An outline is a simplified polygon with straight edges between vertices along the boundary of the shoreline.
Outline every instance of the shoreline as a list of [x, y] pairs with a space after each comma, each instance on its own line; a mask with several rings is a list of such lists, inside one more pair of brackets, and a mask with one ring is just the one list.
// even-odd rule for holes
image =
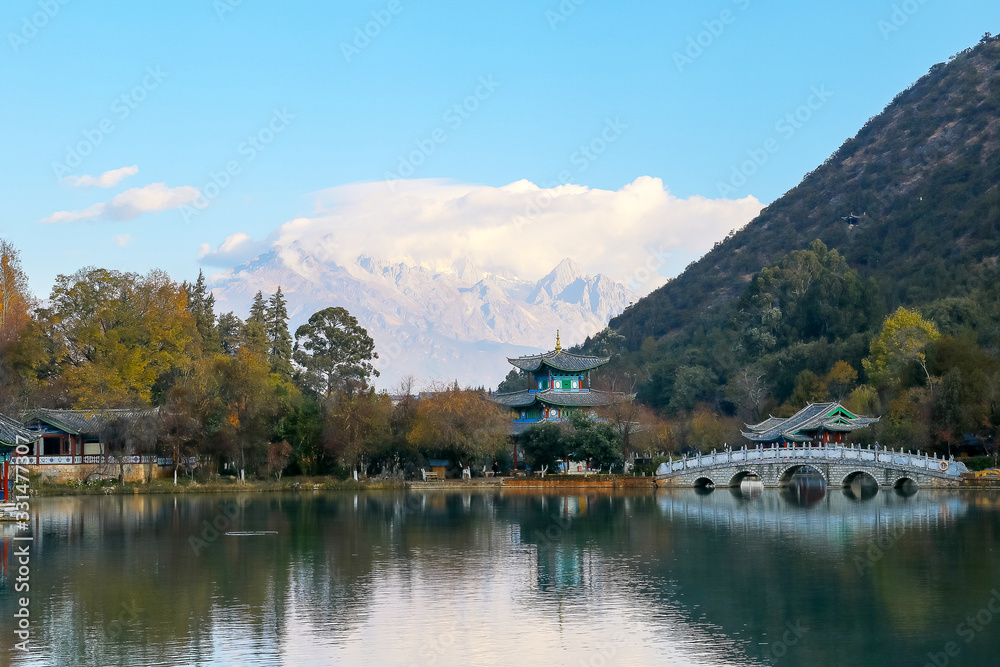
[[[186, 481], [174, 485], [171, 479], [157, 479], [149, 483], [129, 482], [122, 485], [77, 485], [70, 483], [35, 483], [32, 488], [32, 497], [56, 497], [100, 495], [177, 495], [227, 493], [264, 493], [306, 491], [385, 491], [483, 490], [490, 489], [585, 489], [592, 490], [645, 489], [658, 490], [654, 477], [593, 476], [585, 478], [575, 476], [564, 478], [551, 476], [544, 478], [506, 477], [496, 478], [452, 479], [437, 481], [365, 481], [343, 480], [325, 477], [292, 478], [280, 481], [253, 481], [240, 483], [230, 480], [199, 483]], [[963, 480], [961, 484], [949, 489], [957, 491], [1000, 491], [1000, 480]]]

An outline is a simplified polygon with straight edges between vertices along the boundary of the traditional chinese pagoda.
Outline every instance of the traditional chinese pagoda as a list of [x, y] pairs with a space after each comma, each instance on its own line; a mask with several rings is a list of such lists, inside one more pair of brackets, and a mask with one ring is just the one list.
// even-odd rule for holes
[[789, 443], [842, 444], [845, 433], [864, 428], [879, 421], [879, 418], [855, 415], [838, 403], [830, 402], [827, 403], [811, 403], [790, 418], [778, 418], [772, 417], [756, 425], [746, 425], [750, 432], [744, 432], [743, 436], [752, 442], [770, 446], [781, 446]]
[[573, 412], [610, 405], [620, 398], [619, 394], [590, 389], [590, 372], [609, 362], [610, 358], [578, 355], [563, 351], [557, 331], [555, 350], [541, 354], [507, 359], [510, 364], [531, 376], [532, 387], [522, 391], [492, 395], [493, 401], [513, 411], [513, 434], [521, 433], [535, 423], [545, 420], [566, 420]]

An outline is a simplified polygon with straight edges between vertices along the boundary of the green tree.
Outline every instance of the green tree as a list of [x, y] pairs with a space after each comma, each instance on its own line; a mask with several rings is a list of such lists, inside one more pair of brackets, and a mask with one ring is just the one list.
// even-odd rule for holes
[[349, 393], [339, 391], [327, 401], [322, 438], [326, 452], [347, 467], [356, 468], [365, 474], [374, 453], [391, 437], [390, 424], [392, 405], [390, 397], [384, 393], [378, 393], [373, 389]]
[[228, 312], [220, 315], [218, 318], [217, 328], [220, 344], [220, 348], [223, 353], [231, 356], [235, 355], [240, 346], [243, 337], [244, 323], [232, 312]]
[[288, 315], [285, 301], [280, 285], [268, 301], [268, 305], [266, 313], [265, 332], [268, 343], [268, 357], [272, 372], [284, 379], [291, 379], [293, 346], [288, 327]]
[[203, 272], [199, 271], [198, 279], [193, 285], [186, 282], [181, 284], [187, 297], [187, 310], [192, 315], [197, 330], [200, 335], [202, 348], [207, 353], [213, 353], [219, 351], [220, 347], [218, 330], [216, 326], [214, 310], [215, 298], [207, 288]]
[[547, 465], [549, 469], [554, 469], [558, 460], [566, 458], [569, 453], [570, 440], [559, 425], [551, 422], [544, 422], [533, 425], [518, 437], [527, 462], [535, 470], [540, 470]]
[[259, 354], [267, 355], [269, 344], [267, 330], [268, 308], [262, 293], [258, 290], [251, 305], [250, 312], [240, 331], [240, 345], [248, 348]]
[[287, 403], [279, 400], [278, 392], [287, 396], [288, 386], [281, 387], [277, 378], [271, 375], [268, 363], [264, 357], [246, 348], [240, 348], [234, 356], [216, 355], [210, 368], [207, 409], [202, 418], [203, 423], [214, 425], [212, 436], [218, 452], [235, 463], [242, 477], [246, 470], [252, 472], [264, 468], [275, 422], [283, 410], [287, 410]]
[[623, 460], [622, 437], [611, 424], [582, 415], [576, 414], [571, 419], [573, 433], [569, 437], [568, 447], [571, 457], [580, 460], [588, 460], [596, 467], [610, 470], [612, 466], [620, 465]]
[[794, 390], [788, 402], [792, 410], [796, 411], [808, 403], [818, 402], [822, 402], [826, 400], [828, 391], [827, 386], [816, 374], [808, 370], [803, 370], [797, 376]]
[[374, 350], [374, 342], [367, 332], [347, 310], [341, 307], [330, 307], [313, 314], [308, 321], [297, 329], [295, 334], [294, 361], [303, 368], [300, 378], [303, 387], [327, 397], [331, 396], [337, 391], [351, 392], [366, 387], [371, 375], [378, 377], [379, 373], [371, 362], [379, 357]]

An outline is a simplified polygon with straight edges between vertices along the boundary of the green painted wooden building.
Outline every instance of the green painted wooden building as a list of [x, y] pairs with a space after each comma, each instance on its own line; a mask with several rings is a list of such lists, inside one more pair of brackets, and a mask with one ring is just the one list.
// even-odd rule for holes
[[588, 411], [614, 403], [621, 395], [591, 389], [591, 371], [607, 363], [609, 358], [578, 355], [563, 351], [557, 334], [555, 350], [546, 353], [507, 359], [513, 366], [531, 376], [532, 387], [522, 391], [493, 395], [492, 400], [502, 406], [509, 408], [513, 414], [513, 430], [515, 434], [522, 432], [535, 423], [545, 420], [566, 420], [575, 411]]

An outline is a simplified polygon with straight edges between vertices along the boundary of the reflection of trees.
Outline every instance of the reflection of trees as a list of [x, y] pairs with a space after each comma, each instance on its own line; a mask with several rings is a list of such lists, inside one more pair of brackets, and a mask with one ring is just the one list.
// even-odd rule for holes
[[[447, 595], [460, 581], [480, 585], [498, 581], [492, 568], [506, 568], [510, 599], [524, 609], [592, 610], [623, 597], [644, 621], [665, 632], [688, 632], [715, 650], [724, 643], [734, 664], [781, 636], [787, 622], [800, 622], [811, 634], [789, 653], [790, 664], [851, 664], [858, 656], [841, 652], [845, 635], [860, 652], [893, 650], [898, 662], [916, 659], [952, 638], [954, 627], [996, 583], [997, 557], [987, 547], [1000, 539], [1000, 502], [923, 490], [910, 499], [882, 490], [869, 501], [857, 502], [834, 490], [813, 507], [803, 508], [770, 491], [752, 499], [720, 489], [704, 497], [687, 491], [630, 494], [587, 491], [559, 495], [509, 489], [499, 492], [361, 493], [195, 497], [121, 496], [38, 500], [32, 570], [33, 619], [48, 664], [108, 664], [238, 662], [239, 650], [277, 659], [289, 642], [307, 640], [319, 646], [337, 646], [366, 622], [374, 606], [389, 598], [419, 607], [420, 595]], [[194, 555], [188, 538], [222, 515], [228, 501], [238, 501], [229, 530], [278, 532], [278, 536], [218, 537]], [[127, 603], [144, 610], [117, 632], [105, 633]], [[968, 650], [970, 657], [997, 647], [984, 633]], [[887, 547], [859, 571], [855, 557], [867, 559], [874, 539]], [[0, 595], [0, 614], [13, 613], [12, 595]], [[0, 651], [0, 664], [11, 656], [6, 645]]]

